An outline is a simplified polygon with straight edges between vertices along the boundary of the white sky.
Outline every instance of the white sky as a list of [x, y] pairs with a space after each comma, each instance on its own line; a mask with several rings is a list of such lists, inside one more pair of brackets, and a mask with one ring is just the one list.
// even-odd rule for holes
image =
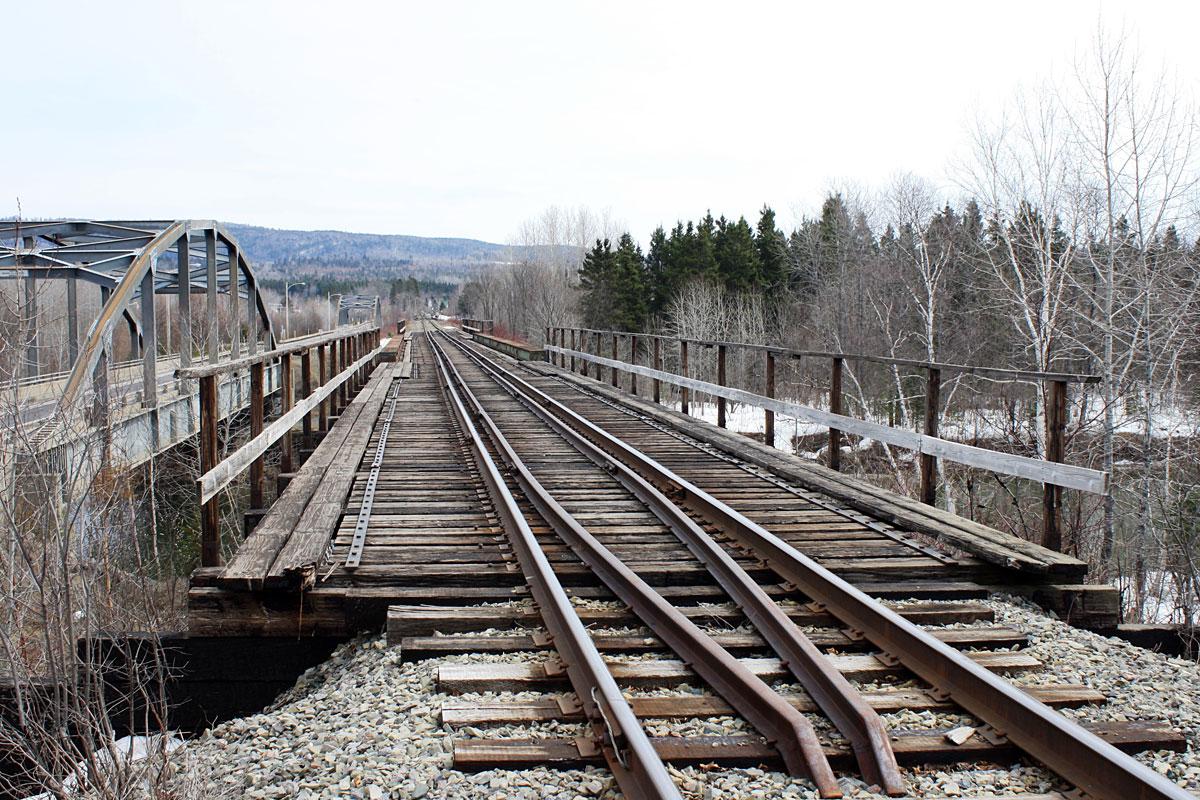
[[846, 180], [878, 186], [898, 171], [912, 171], [942, 183], [976, 113], [1000, 108], [1020, 84], [1033, 85], [1069, 65], [1102, 16], [1110, 28], [1131, 30], [1148, 60], [1166, 59], [1186, 86], [1200, 85], [1200, 2], [1013, 1], [789, 3], [455, 2], [70, 2], [3, 0], [4, 66], [0, 72], [0, 101], [10, 110], [0, 132], [0, 216], [15, 214], [18, 195], [26, 217], [211, 218], [277, 227], [507, 239], [522, 221], [551, 204], [607, 208], [643, 242], [655, 225], [712, 212], [753, 219], [764, 202], [775, 207], [784, 225], [817, 206], [828, 187]]

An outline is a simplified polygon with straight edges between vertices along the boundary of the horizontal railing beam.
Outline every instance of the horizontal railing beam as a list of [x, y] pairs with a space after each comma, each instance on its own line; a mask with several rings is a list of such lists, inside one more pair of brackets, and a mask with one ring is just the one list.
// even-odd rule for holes
[[778, 346], [741, 342], [734, 342], [668, 335], [578, 328], [567, 329], [608, 336], [614, 333], [620, 336], [636, 335], [641, 338], [686, 342], [704, 347], [734, 347], [752, 351], [771, 353], [780, 356], [795, 358], [811, 357], [825, 359], [836, 358], [923, 369], [938, 369], [945, 373], [974, 375], [1009, 381], [1025, 380], [1040, 381], [1061, 381], [1080, 384], [1094, 384], [1100, 381], [1100, 376], [1077, 373], [1038, 371], [934, 362], [875, 355], [826, 351], [795, 350]]
[[265, 363], [286, 355], [303, 351], [315, 347], [371, 331], [381, 330], [375, 323], [364, 323], [356, 326], [343, 328], [290, 341], [271, 350], [238, 359], [216, 364], [205, 364], [175, 370], [175, 376], [182, 379], [207, 377], [246, 369], [257, 363]]
[[995, 451], [829, 412], [638, 365], [634, 365], [584, 352], [547, 345], [546, 350], [600, 365], [632, 372], [691, 390], [765, 409], [845, 432], [913, 450], [920, 453], [999, 473], [1097, 494], [1107, 493], [1108, 474], [1104, 472], [1083, 467], [1047, 462], [1038, 459]]
[[228, 485], [257, 458], [263, 454], [270, 446], [281, 439], [323, 401], [381, 353], [384, 348], [380, 345], [353, 363], [307, 397], [299, 401], [286, 413], [273, 422], [260, 433], [199, 478], [198, 483], [202, 505], [207, 502]]

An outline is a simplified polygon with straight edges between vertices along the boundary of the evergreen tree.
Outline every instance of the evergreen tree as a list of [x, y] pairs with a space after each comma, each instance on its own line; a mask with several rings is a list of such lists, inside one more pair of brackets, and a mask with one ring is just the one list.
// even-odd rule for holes
[[620, 239], [614, 257], [611, 283], [612, 287], [612, 327], [616, 330], [641, 331], [645, 322], [648, 307], [645, 277], [645, 266], [641, 250], [635, 243], [629, 233], [624, 233]]
[[769, 207], [764, 205], [756, 229], [755, 244], [758, 254], [761, 272], [760, 284], [769, 291], [775, 291], [787, 285], [790, 268], [788, 253], [788, 244], [782, 232], [776, 226], [775, 212]]
[[714, 245], [714, 255], [719, 276], [729, 290], [737, 292], [752, 292], [761, 289], [761, 266], [752, 230], [743, 216], [734, 224], [722, 217], [717, 223]]
[[660, 225], [650, 236], [650, 245], [645, 258], [645, 272], [646, 292], [648, 296], [648, 312], [653, 317], [659, 317], [665, 310], [670, 300], [672, 289], [669, 282], [671, 255], [671, 247], [664, 230]]
[[605, 329], [611, 327], [611, 314], [614, 298], [614, 274], [616, 266], [616, 255], [612, 249], [610, 240], [606, 239], [597, 239], [595, 245], [585, 256], [579, 270], [580, 286], [582, 290], [581, 309], [585, 326], [598, 329]]

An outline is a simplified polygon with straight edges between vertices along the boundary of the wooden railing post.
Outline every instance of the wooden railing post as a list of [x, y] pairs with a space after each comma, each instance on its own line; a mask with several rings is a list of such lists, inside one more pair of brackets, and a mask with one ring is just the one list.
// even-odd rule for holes
[[[545, 326], [545, 333], [544, 342], [548, 344], [553, 344], [554, 342], [552, 338], [554, 329], [550, 326]], [[553, 365], [557, 365], [556, 356], [552, 353], [551, 356], [550, 363]]]
[[[766, 396], [773, 399], [775, 395], [775, 354], [769, 349], [766, 353], [765, 379], [766, 383], [765, 390]], [[764, 412], [764, 440], [767, 446], [774, 447], [775, 443], [775, 412], [767, 408]]]
[[[281, 408], [281, 415], [286, 415], [293, 406], [293, 391], [292, 358], [290, 353], [284, 353], [280, 358], [281, 384], [280, 390]], [[281, 449], [280, 470], [284, 473], [291, 473], [294, 468], [292, 449], [292, 435], [290, 431], [281, 438]]]
[[[655, 370], [662, 371], [661, 342], [661, 337], [655, 336], [653, 340], [653, 365]], [[657, 377], [653, 381], [653, 401], [657, 404], [661, 404], [661, 382]]]
[[[924, 434], [935, 438], [938, 434], [938, 427], [940, 407], [940, 388], [941, 384], [940, 369], [930, 367], [927, 371], [927, 382], [925, 402]], [[920, 485], [921, 501], [926, 504], [936, 506], [937, 494], [937, 457], [923, 453], [920, 456]]]
[[[348, 339], [344, 338], [337, 339], [337, 365], [334, 369], [334, 375], [340, 375], [346, 368], [346, 352], [349, 347], [347, 343]], [[346, 408], [346, 396], [347, 387], [344, 381], [341, 385], [337, 387], [337, 414], [341, 415], [343, 408]]]
[[[688, 341], [682, 338], [679, 340], [680, 350], [680, 372], [683, 377], [688, 377]], [[685, 415], [689, 413], [689, 390], [685, 387], [680, 387], [681, 411]]]
[[[320, 345], [317, 347], [318, 365], [318, 385], [323, 387], [327, 382], [329, 378], [327, 370], [328, 353], [326, 345]], [[328, 431], [328, 415], [329, 399], [327, 398], [318, 405], [318, 430], [323, 433]]]
[[[260, 361], [250, 365], [250, 435], [252, 439], [262, 433], [264, 427], [265, 409], [264, 374], [264, 364]], [[261, 509], [264, 505], [263, 487], [264, 481], [264, 461], [261, 455], [250, 463], [249, 474], [250, 508]]]
[[[618, 350], [618, 334], [615, 332], [612, 333], [612, 351], [611, 355], [613, 360], [615, 361], [619, 359]], [[614, 387], [618, 387], [619, 375], [618, 369], [615, 366], [611, 368], [611, 385]]]
[[[1067, 382], [1060, 380], [1053, 380], [1049, 382], [1046, 406], [1046, 460], [1050, 462], [1061, 463], [1065, 457], [1067, 417]], [[1043, 546], [1056, 551], [1062, 551], [1062, 487], [1048, 483], [1043, 485]]]
[[[570, 332], [571, 336], [571, 350], [573, 351], [577, 350], [576, 343], [576, 329], [572, 328]], [[570, 359], [570, 368], [573, 373], [576, 371], [576, 358], [573, 354]]]
[[[830, 390], [830, 412], [836, 414], [842, 414], [842, 383], [843, 359], [836, 356], [832, 358]], [[829, 428], [829, 467], [834, 470], [840, 470], [841, 431], [835, 428]]]
[[[300, 360], [301, 398], [307, 398], [313, 393], [310, 349], [300, 351]], [[311, 448], [313, 444], [312, 412], [304, 415], [302, 426], [303, 441], [305, 448]]]
[[[630, 365], [637, 365], [636, 357], [637, 359], [638, 338], [636, 335], [630, 334]], [[637, 396], [638, 392], [637, 381], [637, 373], [634, 371], [630, 371], [630, 390], [633, 395]]]
[[[726, 344], [718, 344], [718, 365], [717, 384], [722, 387], [726, 386]], [[719, 428], [726, 428], [726, 399], [720, 395], [717, 399], [717, 424]]]
[[[200, 378], [199, 385], [200, 418], [199, 425], [200, 467], [201, 476], [217, 466], [218, 410], [217, 405], [217, 375], [209, 375]], [[201, 565], [205, 567], [221, 566], [222, 561], [220, 535], [219, 494], [203, 503], [201, 511]]]

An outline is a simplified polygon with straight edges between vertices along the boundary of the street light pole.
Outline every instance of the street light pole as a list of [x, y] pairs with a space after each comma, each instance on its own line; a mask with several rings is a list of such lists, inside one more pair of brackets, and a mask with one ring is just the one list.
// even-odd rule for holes
[[285, 298], [284, 302], [285, 310], [285, 339], [291, 339], [290, 320], [290, 295], [289, 297], [290, 288], [306, 285], [306, 282], [297, 282], [293, 283], [285, 282]]

